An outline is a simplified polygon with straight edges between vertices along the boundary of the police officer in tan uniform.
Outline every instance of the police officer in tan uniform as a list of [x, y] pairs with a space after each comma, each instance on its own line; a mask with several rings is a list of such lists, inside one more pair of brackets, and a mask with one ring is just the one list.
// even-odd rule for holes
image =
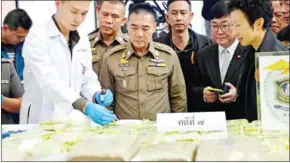
[[106, 54], [104, 60], [107, 64], [103, 64], [101, 72], [100, 81], [103, 86], [112, 90], [113, 94], [115, 95], [115, 99], [113, 108], [116, 114], [119, 119], [143, 119], [156, 120], [157, 113], [183, 112], [187, 112], [186, 94], [184, 78], [177, 55], [169, 46], [158, 43], [152, 42], [152, 36], [156, 29], [156, 16], [151, 6], [147, 4], [144, 3], [140, 4], [136, 4], [129, 12], [129, 19], [127, 26], [130, 41], [126, 44], [119, 45]]
[[91, 48], [93, 57], [93, 68], [96, 73], [99, 74], [102, 62], [103, 55], [108, 51], [109, 51], [114, 47], [118, 45], [122, 44], [126, 42], [126, 38], [125, 40], [124, 35], [121, 31], [121, 26], [126, 22], [125, 13], [126, 8], [125, 3], [120, 0], [115, 0], [113, 1], [98, 1], [97, 8], [98, 16], [98, 20], [100, 28], [94, 31], [89, 34], [89, 39], [91, 44]]
[[10, 113], [18, 113], [20, 109], [22, 98], [21, 98], [24, 92], [24, 89], [18, 76], [14, 66], [11, 60], [2, 58], [1, 61], [1, 123], [4, 124], [12, 124], [14, 123]]

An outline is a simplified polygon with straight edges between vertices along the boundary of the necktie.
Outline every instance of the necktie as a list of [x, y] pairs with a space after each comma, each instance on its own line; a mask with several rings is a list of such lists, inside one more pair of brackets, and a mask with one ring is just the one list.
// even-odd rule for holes
[[221, 54], [220, 66], [221, 82], [223, 83], [228, 69], [231, 59], [230, 53], [229, 53], [227, 49], [224, 49]]

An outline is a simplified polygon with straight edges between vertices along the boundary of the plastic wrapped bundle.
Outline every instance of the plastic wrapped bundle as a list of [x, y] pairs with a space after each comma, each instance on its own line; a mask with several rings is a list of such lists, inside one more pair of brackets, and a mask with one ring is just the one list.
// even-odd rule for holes
[[107, 136], [101, 135], [96, 135], [87, 138], [78, 144], [73, 147], [71, 153], [71, 160], [69, 161], [129, 161], [133, 155], [137, 152], [141, 144], [140, 141], [139, 137], [136, 135], [105, 135]]
[[237, 119], [233, 120], [227, 120], [226, 124], [227, 122], [227, 126], [238, 126], [236, 125], [240, 126], [244, 126], [248, 124], [248, 120], [246, 119]]
[[254, 121], [251, 123], [247, 124], [244, 128], [244, 132], [246, 136], [260, 136], [262, 133], [261, 126], [261, 122], [259, 121]]
[[196, 148], [196, 144], [192, 143], [178, 142], [174, 142], [176, 143], [163, 143], [146, 147], [147, 148], [140, 149], [136, 155], [130, 160], [132, 161], [193, 161], [194, 155]]
[[200, 134], [197, 132], [183, 132], [173, 131], [171, 132], [166, 132], [158, 133], [153, 142], [153, 144], [165, 143], [180, 142], [188, 142], [193, 143], [191, 142], [199, 141], [200, 137]]
[[12, 149], [2, 148], [2, 156], [1, 161], [5, 162], [8, 161], [18, 162], [19, 161], [24, 161], [28, 160], [33, 156], [29, 154], [29, 153], [18, 150]]
[[201, 139], [199, 140], [204, 140], [219, 139], [226, 139], [228, 137], [228, 133], [225, 131], [200, 131]]
[[267, 160], [267, 156], [265, 148], [262, 147], [259, 140], [254, 138], [246, 137], [234, 136], [232, 136], [227, 139], [219, 140], [208, 140], [201, 143], [197, 152], [196, 160], [194, 161], [265, 161]]
[[267, 161], [289, 161], [289, 136], [282, 136], [280, 137], [264, 138], [261, 142], [262, 145], [266, 148], [268, 152], [268, 156], [269, 156]]
[[47, 140], [40, 142], [39, 142], [36, 144], [31, 148], [26, 149], [25, 151], [31, 154], [33, 157], [26, 161], [34, 161], [44, 157], [56, 155], [69, 153], [73, 147], [75, 145], [82, 141], [83, 138], [89, 134], [90, 133], [78, 132], [71, 132], [69, 133], [62, 133], [58, 134]]
[[244, 135], [244, 127], [248, 125], [248, 121], [245, 119], [238, 119], [236, 120], [228, 120], [227, 122], [227, 126], [228, 134], [231, 135]]

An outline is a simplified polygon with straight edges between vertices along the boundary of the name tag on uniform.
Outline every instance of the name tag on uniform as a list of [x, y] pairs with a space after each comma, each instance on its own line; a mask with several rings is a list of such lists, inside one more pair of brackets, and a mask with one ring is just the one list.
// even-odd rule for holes
[[162, 59], [150, 59], [150, 61], [156, 63], [161, 63], [165, 61]]
[[78, 49], [77, 52], [87, 52], [87, 49]]
[[8, 84], [9, 82], [9, 80], [1, 80], [1, 84]]
[[159, 63], [157, 64], [152, 64], [148, 66], [150, 67], [166, 67], [166, 64], [164, 63]]

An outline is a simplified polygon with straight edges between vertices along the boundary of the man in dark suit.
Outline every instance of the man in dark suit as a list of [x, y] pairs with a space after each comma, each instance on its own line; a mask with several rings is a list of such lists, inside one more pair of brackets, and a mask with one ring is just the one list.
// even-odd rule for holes
[[245, 112], [247, 118], [250, 122], [258, 119], [257, 106], [256, 81], [255, 76], [255, 72], [259, 72], [255, 68], [255, 52], [266, 52], [283, 51], [287, 51], [287, 48], [277, 39], [275, 33], [271, 30], [271, 26], [273, 15], [273, 11], [271, 7], [271, 0], [234, 0], [230, 2], [229, 7], [231, 11], [230, 15], [237, 33], [237, 37], [242, 46], [250, 46], [249, 54], [247, 56], [244, 69], [243, 82], [240, 87], [242, 89], [243, 95], [241, 95], [241, 100], [244, 104]]
[[[194, 111], [202, 112], [209, 111], [225, 111], [227, 119], [235, 119], [244, 118], [242, 108], [239, 104], [238, 95], [238, 91], [236, 88], [240, 81], [243, 62], [246, 57], [245, 54], [246, 48], [241, 46], [235, 36], [235, 32], [233, 29], [231, 20], [229, 15], [228, 2], [224, 1], [219, 1], [211, 8], [211, 30], [216, 37], [216, 44], [211, 45], [200, 50], [196, 55], [194, 65], [197, 71], [194, 75], [192, 89], [196, 97], [196, 98], [192, 100], [198, 101], [199, 105], [198, 109]], [[209, 89], [213, 88], [223, 89], [226, 86], [229, 87], [229, 92], [222, 95], [219, 95]]]

